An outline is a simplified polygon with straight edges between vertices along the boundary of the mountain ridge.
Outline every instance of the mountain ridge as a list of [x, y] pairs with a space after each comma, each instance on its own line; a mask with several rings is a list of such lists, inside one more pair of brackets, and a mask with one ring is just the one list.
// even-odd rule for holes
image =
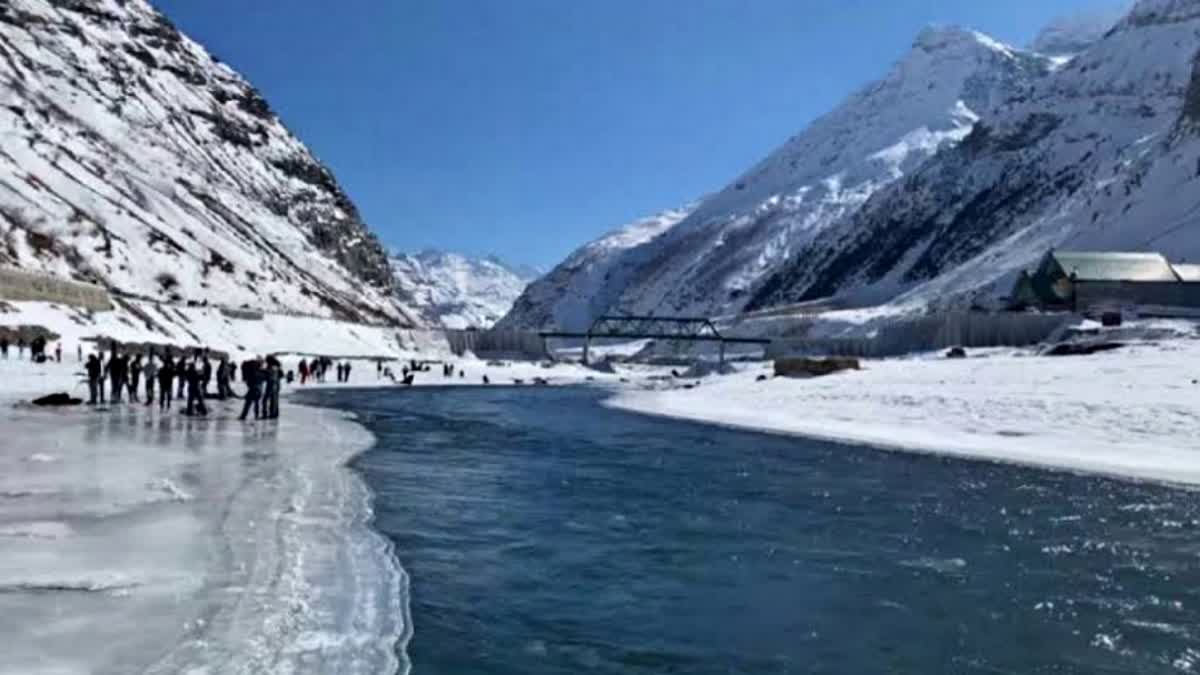
[[12, 0], [0, 6], [0, 148], [0, 264], [98, 283], [116, 291], [166, 301], [218, 301], [235, 307], [304, 313], [375, 322], [414, 324], [409, 311], [395, 300], [394, 278], [384, 250], [332, 173], [289, 131], [257, 90], [227, 65], [220, 63], [145, 0]]

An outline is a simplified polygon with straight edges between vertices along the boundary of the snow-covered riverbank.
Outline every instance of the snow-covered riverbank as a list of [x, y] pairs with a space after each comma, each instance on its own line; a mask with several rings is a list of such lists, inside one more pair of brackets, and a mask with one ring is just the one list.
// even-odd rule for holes
[[39, 364], [0, 360], [3, 441], [0, 445], [0, 634], [5, 636], [0, 673], [189, 672], [236, 673], [386, 673], [397, 668], [394, 646], [405, 635], [404, 578], [385, 540], [369, 528], [370, 497], [364, 485], [344, 464], [373, 441], [368, 433], [340, 412], [288, 404], [280, 421], [244, 424], [234, 419], [236, 402], [217, 403], [209, 420], [195, 420], [138, 406], [115, 406], [103, 412], [83, 406], [56, 410], [12, 407], [12, 399], [71, 388], [75, 364]]
[[943, 359], [940, 355], [864, 362], [863, 370], [804, 380], [777, 378], [758, 381], [759, 375], [770, 374], [769, 366], [756, 366], [732, 375], [708, 378], [695, 389], [626, 390], [608, 403], [627, 410], [772, 432], [793, 434], [899, 449], [1042, 466], [1177, 483], [1200, 484], [1200, 339], [1173, 339], [1155, 343], [1134, 344], [1118, 351], [1089, 356], [1044, 357], [1027, 350], [991, 350], [963, 360]]

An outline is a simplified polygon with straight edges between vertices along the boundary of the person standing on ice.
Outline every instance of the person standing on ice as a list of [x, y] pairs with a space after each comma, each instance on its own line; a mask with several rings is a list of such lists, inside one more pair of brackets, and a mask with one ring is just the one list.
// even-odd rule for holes
[[17, 347], [18, 345], [18, 355], [19, 359], [24, 359], [25, 342], [23, 338], [18, 338]]
[[55, 348], [55, 358], [56, 362], [61, 363], [62, 359], [62, 347], [61, 342], [57, 342]]
[[146, 406], [152, 405], [155, 401], [155, 385], [157, 377], [159, 373], [159, 368], [156, 362], [154, 351], [151, 351], [142, 370], [145, 380], [145, 402]]
[[4, 360], [8, 360], [9, 344], [10, 344], [8, 338], [4, 336], [0, 336], [0, 355]]
[[202, 366], [194, 360], [186, 370], [184, 376], [187, 388], [187, 405], [185, 414], [191, 416], [207, 416], [207, 411], [202, 390], [203, 382], [203, 375]]
[[133, 355], [128, 367], [128, 385], [129, 403], [138, 403], [138, 392], [142, 369], [141, 354]]
[[302, 385], [306, 384], [308, 378], [309, 372], [309, 367], [307, 362], [305, 359], [301, 359], [298, 366], [298, 370], [300, 378], [300, 384]]
[[273, 357], [267, 357], [263, 371], [263, 393], [261, 405], [261, 418], [266, 419], [278, 418], [278, 400], [280, 388], [281, 372], [281, 367], [278, 361]]
[[228, 360], [223, 356], [216, 368], [217, 390], [217, 399], [224, 400], [232, 394], [229, 384], [229, 367]]
[[83, 352], [81, 343], [77, 343], [77, 361], [82, 362], [83, 360]]
[[103, 383], [101, 378], [102, 374], [102, 366], [97, 356], [94, 354], [90, 355], [86, 364], [86, 369], [89, 392], [89, 405], [96, 405], [99, 397], [99, 402], [103, 404]]
[[108, 367], [108, 373], [110, 382], [111, 394], [111, 403], [116, 404], [121, 402], [121, 393], [125, 386], [128, 369], [128, 363], [125, 357], [120, 354], [114, 345], [113, 353], [110, 357]]
[[213, 370], [211, 362], [209, 358], [208, 350], [206, 349], [201, 361], [201, 384], [200, 393], [202, 397], [207, 397], [209, 386], [213, 376]]
[[176, 374], [176, 365], [169, 353], [164, 358], [164, 363], [158, 373], [159, 381], [159, 411], [170, 410], [172, 399], [172, 389], [173, 379]]
[[182, 401], [185, 397], [187, 382], [186, 374], [190, 369], [195, 358], [188, 359], [186, 353], [181, 355], [176, 367], [176, 378], [178, 382], [178, 386], [175, 396]]
[[349, 382], [352, 366], [350, 362], [346, 362], [344, 366], [344, 380], [347, 384]]
[[238, 420], [245, 421], [249, 412], [253, 409], [255, 419], [259, 419], [260, 413], [261, 381], [260, 362], [256, 359], [244, 364], [243, 380], [247, 387], [243, 408]]

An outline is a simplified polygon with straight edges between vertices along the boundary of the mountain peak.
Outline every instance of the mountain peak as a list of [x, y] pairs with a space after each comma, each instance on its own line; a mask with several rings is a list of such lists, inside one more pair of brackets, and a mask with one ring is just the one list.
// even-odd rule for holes
[[1054, 19], [1041, 30], [1029, 47], [1033, 52], [1050, 55], [1072, 55], [1080, 53], [1102, 38], [1110, 30], [1128, 13], [1128, 7], [1112, 7], [1101, 10], [1076, 13]]
[[426, 249], [415, 254], [397, 253], [392, 256], [392, 268], [402, 288], [401, 299], [419, 312], [427, 323], [448, 328], [489, 327], [506, 313], [531, 279], [528, 269], [511, 266], [494, 255], [476, 257], [434, 249]]
[[982, 47], [1007, 56], [1013, 56], [1014, 48], [983, 33], [957, 25], [931, 24], [922, 29], [915, 38], [913, 44], [913, 49], [928, 53], [951, 51], [958, 51]]

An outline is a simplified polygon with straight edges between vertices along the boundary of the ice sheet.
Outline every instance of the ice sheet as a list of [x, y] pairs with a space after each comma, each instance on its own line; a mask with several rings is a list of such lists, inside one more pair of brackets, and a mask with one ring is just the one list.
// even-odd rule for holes
[[370, 673], [393, 672], [400, 666], [394, 648], [407, 632], [404, 602], [406, 580], [386, 541], [369, 529], [370, 493], [344, 463], [371, 443], [370, 434], [336, 412], [286, 403], [279, 423], [239, 423], [230, 408], [217, 403], [214, 418], [202, 421], [135, 408], [47, 410], [11, 407], [19, 394], [55, 390], [68, 366], [44, 367], [0, 362], [4, 384], [0, 402], [0, 631], [0, 674], [86, 673]]

